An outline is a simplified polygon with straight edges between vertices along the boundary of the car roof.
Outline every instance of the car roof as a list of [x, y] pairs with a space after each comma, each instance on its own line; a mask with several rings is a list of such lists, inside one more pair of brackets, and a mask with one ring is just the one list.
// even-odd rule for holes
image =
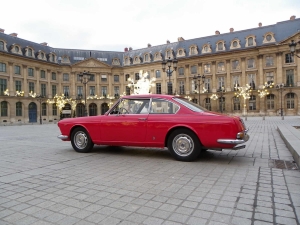
[[123, 98], [158, 98], [171, 99], [175, 97], [176, 96], [171, 95], [161, 94], [133, 94], [131, 95], [123, 96]]

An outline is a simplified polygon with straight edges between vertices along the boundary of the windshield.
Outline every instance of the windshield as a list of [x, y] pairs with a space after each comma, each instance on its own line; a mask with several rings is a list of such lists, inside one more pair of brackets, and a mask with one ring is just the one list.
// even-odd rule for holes
[[198, 112], [209, 111], [206, 108], [202, 107], [199, 105], [187, 100], [188, 99], [180, 98], [172, 98], [176, 101], [185, 106], [193, 111]]

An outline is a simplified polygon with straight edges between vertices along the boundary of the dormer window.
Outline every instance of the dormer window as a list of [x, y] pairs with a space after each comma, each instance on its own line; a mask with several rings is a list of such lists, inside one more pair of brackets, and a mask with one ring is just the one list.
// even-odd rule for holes
[[177, 50], [177, 56], [175, 57], [181, 57], [185, 56], [185, 52], [183, 48], [181, 48]]
[[240, 44], [240, 40], [239, 39], [235, 39], [231, 41], [231, 44], [230, 49], [234, 49], [241, 48]]
[[135, 59], [135, 62], [138, 62], [139, 60], [137, 56]]
[[253, 37], [249, 37], [251, 38], [248, 38], [248, 46], [253, 46]]
[[212, 52], [211, 47], [209, 44], [205, 44], [202, 48], [202, 54], [205, 53], [211, 53]]
[[268, 43], [276, 42], [274, 35], [274, 33], [270, 32], [266, 33], [263, 37], [264, 37], [263, 42], [263, 44]]
[[198, 50], [196, 45], [192, 45], [192, 47], [191, 45], [189, 51], [190, 49], [189, 54], [190, 55], [197, 55], [198, 54]]
[[125, 58], [125, 65], [129, 65], [129, 63], [127, 62], [129, 62], [128, 58]]
[[4, 50], [4, 42], [2, 41], [0, 41], [0, 50]]
[[225, 50], [225, 46], [223, 41], [221, 41], [217, 43], [217, 51], [221, 51]]
[[33, 53], [32, 55], [32, 49], [29, 48], [28, 51], [28, 56], [31, 57], [32, 57]]
[[246, 40], [246, 42], [245, 47], [249, 47], [256, 46], [256, 42], [255, 37], [254, 35], [250, 35], [245, 38]]
[[147, 53], [144, 57], [144, 61], [147, 62], [149, 61], [149, 55]]
[[120, 65], [120, 62], [118, 58], [114, 58], [112, 62], [113, 65]]
[[51, 58], [53, 63], [54, 61], [55, 63], [55, 56], [53, 54]]
[[160, 52], [156, 52], [154, 55], [154, 61], [162, 60], [162, 56]]

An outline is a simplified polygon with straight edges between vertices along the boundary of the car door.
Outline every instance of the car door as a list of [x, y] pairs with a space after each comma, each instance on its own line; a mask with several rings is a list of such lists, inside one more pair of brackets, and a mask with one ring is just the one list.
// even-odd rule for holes
[[102, 122], [101, 127], [101, 137], [102, 141], [108, 144], [123, 145], [141, 145], [145, 140], [147, 129], [147, 120], [149, 113], [146, 108], [150, 101], [150, 99], [123, 99], [119, 104], [115, 106], [113, 110], [110, 113]]

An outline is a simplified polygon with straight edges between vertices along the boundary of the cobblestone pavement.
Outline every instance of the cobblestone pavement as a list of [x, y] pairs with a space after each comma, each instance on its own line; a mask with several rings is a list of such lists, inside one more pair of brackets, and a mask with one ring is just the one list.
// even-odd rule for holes
[[250, 117], [245, 123], [250, 129], [249, 133], [251, 137], [246, 148], [238, 151], [208, 151], [200, 156], [197, 161], [187, 163], [174, 160], [167, 150], [136, 148], [119, 148], [96, 146], [91, 154], [76, 153], [72, 148], [70, 142], [63, 142], [55, 137], [60, 133], [56, 124], [11, 126], [0, 127], [0, 224], [32, 224], [36, 225], [59, 224], [67, 225], [114, 224], [180, 224], [215, 225], [232, 224], [243, 225], [300, 224], [300, 170], [272, 168], [272, 160], [294, 161], [276, 129], [276, 124], [285, 123], [300, 126], [300, 117], [286, 117], [282, 121], [280, 117], [254, 118]]

